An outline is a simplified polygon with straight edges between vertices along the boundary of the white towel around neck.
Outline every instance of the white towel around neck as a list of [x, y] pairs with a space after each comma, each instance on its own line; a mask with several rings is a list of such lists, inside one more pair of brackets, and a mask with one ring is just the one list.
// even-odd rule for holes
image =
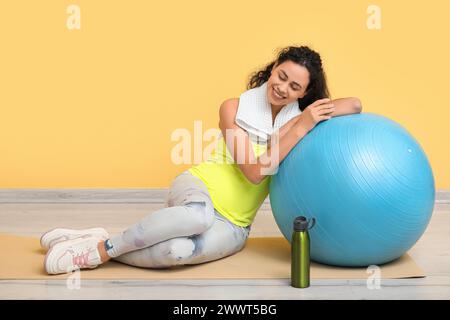
[[267, 81], [260, 86], [246, 91], [240, 95], [238, 109], [235, 121], [239, 126], [248, 132], [253, 141], [267, 142], [268, 138], [275, 130], [280, 128], [291, 119], [297, 115], [301, 114], [301, 110], [299, 109], [298, 100], [289, 104], [284, 106], [277, 115], [272, 127], [272, 112], [270, 103], [267, 97]]

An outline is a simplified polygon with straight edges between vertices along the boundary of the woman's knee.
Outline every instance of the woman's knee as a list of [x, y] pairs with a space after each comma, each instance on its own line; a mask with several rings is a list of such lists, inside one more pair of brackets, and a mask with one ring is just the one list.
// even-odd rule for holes
[[192, 222], [196, 221], [196, 229], [194, 234], [200, 234], [204, 232], [210, 228], [214, 224], [215, 218], [214, 209], [212, 205], [211, 205], [206, 202], [192, 202], [185, 205], [186, 208], [190, 213], [193, 219]]
[[184, 260], [191, 258], [194, 254], [195, 250], [195, 243], [192, 238], [185, 237], [179, 238], [171, 239], [169, 245], [169, 250], [167, 256], [171, 261], [172, 265], [181, 263], [182, 264]]
[[148, 258], [152, 261], [152, 267], [159, 268], [168, 268], [172, 266], [181, 265], [185, 264], [188, 261], [197, 253], [195, 243], [192, 238], [186, 237], [180, 237], [165, 241], [148, 248], [149, 252]]

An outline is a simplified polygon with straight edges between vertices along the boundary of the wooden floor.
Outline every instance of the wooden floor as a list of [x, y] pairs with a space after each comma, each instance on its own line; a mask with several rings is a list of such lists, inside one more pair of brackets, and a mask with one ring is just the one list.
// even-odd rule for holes
[[[311, 280], [311, 287], [304, 289], [297, 289], [290, 287], [289, 279], [277, 280], [204, 280], [116, 281], [82, 280], [80, 290], [71, 290], [67, 288], [66, 281], [56, 280], [43, 281], [17, 280], [0, 280], [0, 299], [450, 299], [450, 204], [437, 203], [429, 226], [422, 238], [409, 252], [416, 262], [425, 270], [427, 277], [418, 279], [382, 280], [380, 289], [369, 289], [366, 284], [366, 280]], [[112, 234], [117, 233], [143, 216], [162, 207], [161, 203], [0, 203], [0, 232], [39, 237], [45, 231], [53, 227], [85, 228], [96, 226], [103, 226]], [[276, 225], [269, 207], [265, 205], [259, 211], [252, 228], [251, 237], [270, 236], [281, 236]]]

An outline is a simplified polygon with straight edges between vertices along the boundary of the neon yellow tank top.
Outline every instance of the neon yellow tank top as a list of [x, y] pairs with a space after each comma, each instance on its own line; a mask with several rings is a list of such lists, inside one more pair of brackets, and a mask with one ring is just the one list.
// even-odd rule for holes
[[[245, 227], [251, 224], [258, 210], [269, 193], [270, 176], [266, 176], [260, 184], [253, 184], [247, 179], [235, 162], [227, 147], [222, 135], [218, 140], [217, 148], [212, 151], [211, 156], [205, 161], [191, 167], [188, 171], [203, 181], [209, 192], [215, 209], [233, 223], [239, 226]], [[263, 154], [267, 148], [267, 144], [260, 144], [250, 141], [256, 158]]]

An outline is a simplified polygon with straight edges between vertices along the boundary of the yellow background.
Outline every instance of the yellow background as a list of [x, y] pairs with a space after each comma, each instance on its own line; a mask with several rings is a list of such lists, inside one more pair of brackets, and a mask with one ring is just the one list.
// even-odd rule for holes
[[[274, 59], [277, 49], [290, 45], [307, 45], [321, 54], [333, 98], [356, 96], [363, 101], [363, 112], [374, 112], [387, 116], [403, 125], [422, 145], [432, 165], [437, 188], [450, 189], [450, 117], [448, 80], [450, 51], [448, 46], [450, 1], [356, 1], [282, 1], [205, 0], [177, 1], [30, 1], [8, 0], [0, 3], [0, 188], [104, 188], [167, 187], [175, 175], [191, 165], [176, 165], [171, 162], [171, 150], [177, 143], [169, 139], [176, 128], [186, 128], [193, 132], [194, 120], [203, 120], [203, 130], [217, 127], [219, 106], [224, 99], [238, 96], [244, 91], [250, 74]], [[369, 30], [366, 26], [367, 8], [371, 3], [381, 7], [381, 30]], [[69, 30], [66, 26], [68, 4], [78, 4], [81, 10], [81, 30]]]

